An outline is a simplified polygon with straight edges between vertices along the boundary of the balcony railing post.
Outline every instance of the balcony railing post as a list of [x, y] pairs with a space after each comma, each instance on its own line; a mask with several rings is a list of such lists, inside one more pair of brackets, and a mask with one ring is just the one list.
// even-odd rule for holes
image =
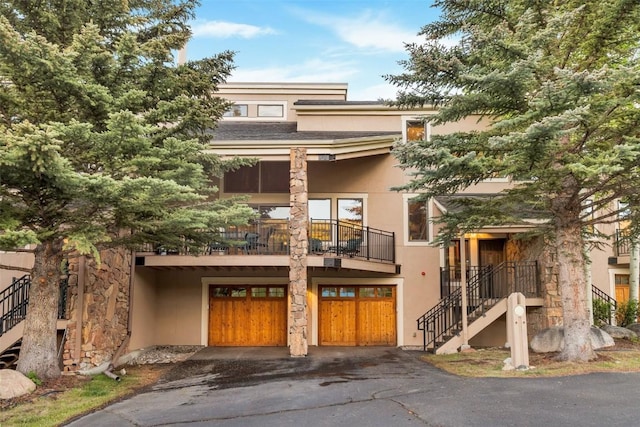
[[369, 250], [371, 245], [370, 234], [369, 226], [366, 226], [366, 259], [369, 260], [370, 258], [370, 254]]

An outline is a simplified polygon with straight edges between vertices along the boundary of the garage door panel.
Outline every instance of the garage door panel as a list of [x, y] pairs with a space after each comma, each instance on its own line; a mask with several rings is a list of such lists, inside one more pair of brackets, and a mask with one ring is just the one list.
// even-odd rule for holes
[[333, 300], [325, 300], [321, 305], [321, 310], [319, 316], [321, 325], [320, 330], [320, 345], [352, 346], [356, 344], [356, 307], [355, 300], [351, 301]]
[[[270, 295], [280, 295], [280, 297], [270, 297], [262, 291], [265, 287], [260, 287], [259, 292], [252, 292], [252, 287], [239, 288], [211, 286], [210, 290], [209, 319], [209, 345], [218, 346], [286, 346], [287, 306], [286, 292], [282, 286], [279, 292], [275, 292]], [[247, 289], [239, 293], [237, 289]]]
[[362, 286], [356, 287], [343, 288], [336, 286], [329, 286], [320, 288], [319, 319], [319, 345], [396, 345], [396, 337], [395, 291], [393, 287], [382, 287]]
[[396, 338], [395, 329], [396, 331], [395, 305], [393, 301], [388, 301], [370, 300], [364, 301], [360, 300], [358, 310], [358, 345], [394, 345]]

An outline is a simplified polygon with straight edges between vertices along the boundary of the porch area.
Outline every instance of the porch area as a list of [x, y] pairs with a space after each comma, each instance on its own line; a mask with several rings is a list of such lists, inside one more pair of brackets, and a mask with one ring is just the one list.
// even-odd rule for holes
[[[309, 223], [308, 254], [332, 258], [336, 257], [393, 264], [395, 263], [395, 233], [347, 221], [318, 219], [311, 219]], [[211, 241], [200, 251], [199, 256], [222, 256], [226, 255], [239, 256], [255, 255], [288, 256], [290, 247], [289, 234], [289, 224], [288, 220], [266, 219], [259, 219], [245, 226], [232, 226], [220, 229], [215, 240]], [[193, 256], [186, 247], [172, 247], [144, 245], [136, 254], [147, 256]]]
[[437, 353], [454, 350], [461, 345], [461, 334], [463, 326], [467, 328], [467, 339], [471, 338], [479, 333], [507, 312], [506, 298], [512, 293], [517, 292], [524, 294], [527, 299], [527, 306], [541, 306], [542, 302], [538, 266], [536, 261], [506, 261], [496, 265], [478, 266], [469, 266], [466, 270], [466, 313], [467, 324], [463, 325], [463, 295], [461, 283], [461, 268], [442, 268], [440, 272], [441, 282], [441, 299], [437, 304], [417, 319], [417, 329], [423, 333], [423, 351], [430, 350]]

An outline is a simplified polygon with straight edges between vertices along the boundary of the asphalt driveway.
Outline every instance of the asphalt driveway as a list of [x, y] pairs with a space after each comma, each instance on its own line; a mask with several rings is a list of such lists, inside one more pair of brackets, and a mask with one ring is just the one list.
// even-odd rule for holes
[[285, 349], [234, 349], [205, 348], [167, 374], [152, 390], [112, 405], [73, 422], [72, 426], [280, 426], [368, 426], [616, 426], [640, 426], [640, 412], [637, 407], [637, 399], [640, 394], [640, 374], [594, 374], [570, 377], [535, 379], [473, 379], [456, 377], [442, 372], [419, 360], [420, 353], [391, 348], [366, 348], [310, 348], [310, 355], [304, 358], [289, 358]]

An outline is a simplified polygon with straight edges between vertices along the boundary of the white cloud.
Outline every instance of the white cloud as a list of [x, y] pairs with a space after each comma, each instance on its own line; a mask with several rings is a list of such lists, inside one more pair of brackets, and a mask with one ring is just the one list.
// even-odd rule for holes
[[271, 28], [267, 27], [260, 27], [252, 25], [220, 21], [199, 21], [192, 25], [193, 37], [220, 38], [227, 38], [238, 37], [248, 39], [263, 35], [276, 34], [277, 32]]
[[382, 12], [365, 11], [357, 16], [348, 17], [328, 15], [307, 10], [295, 9], [293, 13], [308, 22], [329, 29], [344, 41], [360, 49], [393, 52], [405, 52], [405, 43], [419, 42], [420, 38], [416, 35], [419, 29], [408, 29], [394, 22]]
[[388, 83], [379, 84], [352, 90], [350, 88], [348, 98], [351, 100], [364, 100], [366, 101], [384, 99], [384, 100], [395, 99], [398, 89], [399, 88]]
[[351, 62], [332, 62], [325, 60], [313, 59], [300, 63], [294, 63], [284, 66], [277, 66], [254, 68], [235, 69], [228, 81], [233, 82], [346, 82], [352, 77], [357, 74], [359, 70]]

